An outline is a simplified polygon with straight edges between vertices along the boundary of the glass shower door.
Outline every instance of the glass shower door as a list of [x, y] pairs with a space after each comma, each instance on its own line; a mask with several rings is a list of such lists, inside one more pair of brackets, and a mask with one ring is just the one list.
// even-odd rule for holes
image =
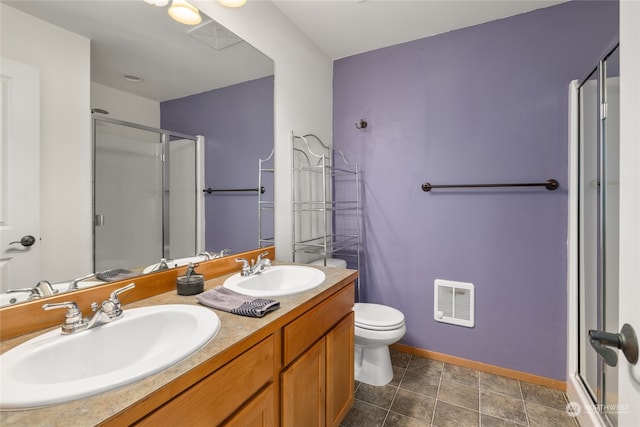
[[618, 367], [607, 365], [590, 344], [589, 330], [618, 331], [618, 315], [619, 171], [619, 107], [618, 48], [599, 63], [597, 68], [582, 84], [579, 91], [580, 124], [579, 233], [579, 375], [591, 395], [595, 409], [612, 425], [617, 425], [616, 412]]
[[95, 120], [94, 183], [94, 199], [95, 220], [94, 227], [94, 271], [102, 271], [117, 268], [129, 269], [153, 264], [163, 257], [163, 146], [161, 133], [110, 122]]

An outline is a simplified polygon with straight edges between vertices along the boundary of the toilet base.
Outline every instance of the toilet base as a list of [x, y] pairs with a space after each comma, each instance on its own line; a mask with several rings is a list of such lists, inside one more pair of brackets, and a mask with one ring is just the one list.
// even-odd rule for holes
[[356, 381], [375, 386], [383, 386], [389, 383], [393, 378], [393, 372], [390, 355], [389, 347], [384, 345], [377, 347], [362, 347], [356, 344], [354, 354], [354, 376]]

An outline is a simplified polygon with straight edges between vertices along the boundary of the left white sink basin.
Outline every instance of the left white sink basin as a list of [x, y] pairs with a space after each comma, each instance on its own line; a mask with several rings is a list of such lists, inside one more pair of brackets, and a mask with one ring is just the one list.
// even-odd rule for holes
[[176, 304], [154, 306], [125, 310], [123, 318], [96, 328], [69, 335], [61, 335], [59, 329], [38, 336], [0, 355], [0, 410], [18, 410], [58, 404], [104, 392], [145, 378], [185, 358], [206, 344], [217, 332], [220, 326], [219, 317], [206, 307]]

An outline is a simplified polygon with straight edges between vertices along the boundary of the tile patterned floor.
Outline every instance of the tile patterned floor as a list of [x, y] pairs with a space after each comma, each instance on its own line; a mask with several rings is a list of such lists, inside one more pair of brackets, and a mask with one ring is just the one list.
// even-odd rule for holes
[[577, 420], [565, 412], [567, 401], [566, 395], [560, 391], [516, 380], [485, 373], [391, 350], [394, 378], [389, 385], [378, 387], [356, 382], [355, 401], [354, 405], [341, 424], [344, 427], [422, 427], [426, 426], [443, 427], [579, 427]]

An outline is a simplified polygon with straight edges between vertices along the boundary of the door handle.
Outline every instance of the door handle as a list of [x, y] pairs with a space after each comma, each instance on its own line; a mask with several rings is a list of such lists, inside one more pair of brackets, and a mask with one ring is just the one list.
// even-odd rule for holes
[[33, 245], [34, 244], [36, 240], [34, 236], [28, 235], [26, 235], [22, 237], [20, 241], [14, 241], [9, 243], [9, 245], [11, 245], [19, 243], [23, 246], [25, 247], [29, 247]]
[[630, 364], [635, 365], [638, 361], [638, 341], [634, 330], [632, 326], [625, 323], [618, 334], [595, 330], [589, 330], [590, 344], [596, 351], [601, 358], [610, 366], [617, 366], [618, 356], [615, 350], [609, 347], [614, 347], [621, 350]]

